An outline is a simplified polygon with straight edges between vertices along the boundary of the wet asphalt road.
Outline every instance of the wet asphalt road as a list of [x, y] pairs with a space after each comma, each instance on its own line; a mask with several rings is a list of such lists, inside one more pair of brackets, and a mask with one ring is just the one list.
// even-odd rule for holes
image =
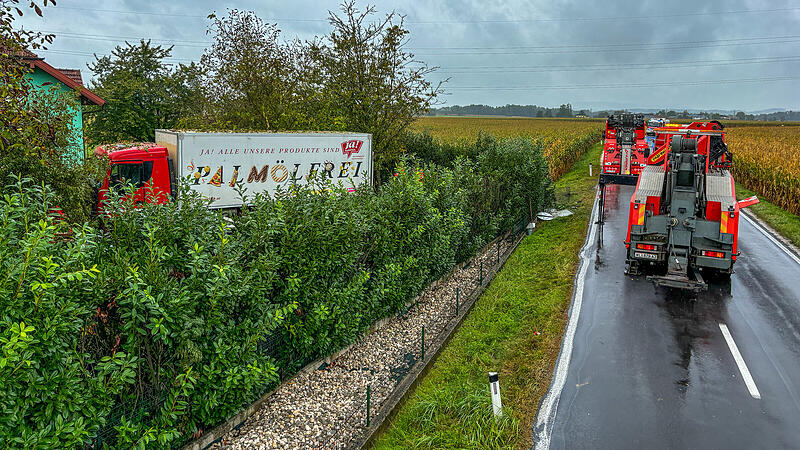
[[[624, 276], [626, 218], [632, 187], [612, 186], [607, 190], [603, 248], [597, 249], [597, 235], [585, 253], [587, 257], [582, 302], [574, 329], [569, 362], [561, 355], [554, 382], [540, 409], [540, 416], [534, 426], [535, 447], [565, 448], [757, 448], [761, 449], [800, 448], [800, 265], [746, 219], [740, 219], [739, 249], [741, 253], [730, 282], [714, 282], [695, 301], [663, 288], [656, 288], [643, 277]], [[758, 391], [754, 398], [747, 386], [719, 324], [726, 324]], [[556, 387], [560, 370], [562, 389]]]

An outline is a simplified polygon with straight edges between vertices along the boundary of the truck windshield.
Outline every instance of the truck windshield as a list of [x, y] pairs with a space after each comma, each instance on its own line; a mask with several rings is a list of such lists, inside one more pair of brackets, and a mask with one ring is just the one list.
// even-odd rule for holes
[[142, 184], [142, 163], [119, 163], [112, 165], [110, 176], [110, 185], [114, 187], [120, 186], [125, 182], [129, 183], [135, 187], [140, 187]]

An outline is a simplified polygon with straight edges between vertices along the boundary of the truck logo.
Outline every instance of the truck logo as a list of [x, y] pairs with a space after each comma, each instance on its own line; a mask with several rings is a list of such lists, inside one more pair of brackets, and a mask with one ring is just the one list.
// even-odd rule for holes
[[653, 165], [661, 163], [665, 156], [668, 148], [668, 144], [665, 144], [648, 158], [647, 163], [649, 165]]
[[350, 158], [353, 153], [358, 153], [364, 142], [360, 140], [350, 140], [342, 143], [341, 145], [343, 154]]

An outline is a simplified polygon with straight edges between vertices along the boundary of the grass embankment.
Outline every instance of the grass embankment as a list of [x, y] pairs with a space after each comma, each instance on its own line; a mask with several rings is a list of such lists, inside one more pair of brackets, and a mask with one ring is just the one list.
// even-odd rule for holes
[[[569, 306], [579, 250], [583, 244], [595, 194], [596, 177], [588, 177], [588, 163], [598, 161], [601, 148], [597, 145], [584, 155], [556, 184], [558, 198], [576, 214], [541, 224], [535, 234], [525, 238], [475, 305], [470, 314], [385, 432], [376, 440], [375, 447], [380, 449], [424, 447], [437, 448], [529, 448], [531, 444], [531, 427], [541, 398], [548, 388], [566, 321], [566, 312]], [[503, 405], [508, 408], [506, 419], [496, 424], [492, 417], [487, 375], [491, 371], [499, 372]]]
[[[752, 212], [771, 227], [792, 242], [795, 246], [800, 247], [800, 216], [796, 215], [781, 208], [765, 200], [759, 195], [759, 203], [748, 208]], [[740, 200], [758, 194], [745, 188], [737, 183], [736, 188], [737, 199]]]

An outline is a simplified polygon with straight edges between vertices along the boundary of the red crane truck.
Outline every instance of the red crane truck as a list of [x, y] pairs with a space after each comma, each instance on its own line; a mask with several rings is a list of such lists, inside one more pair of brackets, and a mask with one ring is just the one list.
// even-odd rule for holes
[[695, 122], [688, 125], [656, 128], [656, 149], [648, 159], [648, 164], [641, 173], [630, 201], [627, 237], [625, 243], [627, 250], [626, 272], [635, 275], [646, 269], [656, 274], [649, 277], [656, 285], [698, 291], [707, 288], [702, 273], [730, 275], [737, 257], [738, 224], [740, 209], [757, 203], [758, 199], [753, 197], [740, 201], [736, 200], [734, 180], [729, 170], [733, 160], [725, 142], [724, 128], [720, 122]]
[[649, 155], [649, 147], [646, 140], [646, 131], [644, 115], [639, 114], [625, 113], [620, 115], [610, 115], [607, 119], [603, 139], [604, 147], [601, 162], [601, 169], [599, 177], [600, 197], [600, 211], [598, 224], [604, 222], [605, 189], [608, 184], [626, 185], [635, 185], [639, 175], [646, 164], [646, 160]]
[[604, 136], [604, 147], [601, 174], [621, 175], [625, 176], [638, 175], [646, 164], [648, 146], [645, 137], [645, 120], [643, 115], [626, 113], [619, 115], [612, 115], [607, 118]]

